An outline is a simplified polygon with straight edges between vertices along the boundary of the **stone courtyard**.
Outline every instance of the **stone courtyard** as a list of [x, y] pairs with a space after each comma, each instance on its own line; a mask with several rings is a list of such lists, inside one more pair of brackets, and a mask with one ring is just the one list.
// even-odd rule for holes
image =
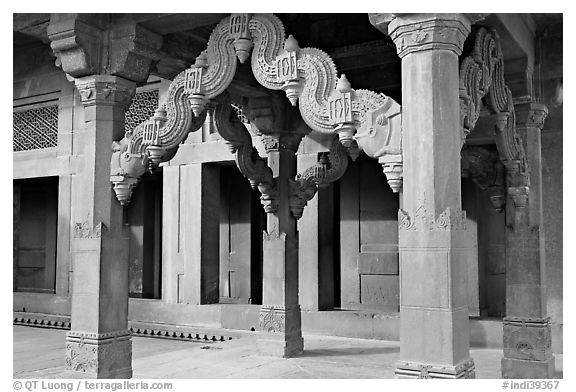
[[[394, 379], [395, 364], [399, 356], [399, 342], [312, 335], [305, 335], [305, 351], [301, 356], [288, 359], [258, 355], [256, 347], [256, 334], [244, 331], [233, 331], [237, 338], [223, 342], [192, 342], [155, 338], [133, 337], [133, 379], [159, 378], [164, 379], [261, 379], [281, 378], [304, 379]], [[14, 378], [60, 378], [65, 369], [64, 364], [65, 348], [62, 344], [66, 331], [22, 326], [14, 326]], [[502, 353], [500, 349], [471, 348], [471, 354], [476, 364], [476, 377], [480, 379], [500, 379], [500, 360]], [[556, 368], [555, 379], [563, 376], [563, 355], [556, 355]]]

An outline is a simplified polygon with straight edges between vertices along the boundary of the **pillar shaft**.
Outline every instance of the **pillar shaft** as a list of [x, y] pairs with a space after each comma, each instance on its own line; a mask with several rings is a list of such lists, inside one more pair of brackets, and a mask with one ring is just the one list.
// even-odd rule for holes
[[394, 17], [387, 28], [395, 43], [402, 62], [402, 90], [404, 179], [402, 208], [399, 213], [400, 289], [401, 350], [396, 372], [398, 378], [474, 378], [474, 364], [469, 355], [469, 334], [467, 296], [467, 264], [474, 251], [465, 226], [465, 214], [461, 211], [460, 164], [460, 120], [458, 60], [465, 39], [470, 30], [470, 20], [459, 14], [419, 14]]
[[71, 377], [98, 378], [122, 378], [131, 377], [131, 335], [128, 329], [128, 234], [123, 225], [123, 209], [116, 199], [110, 184], [110, 163], [112, 151], [112, 141], [122, 138], [124, 130], [124, 113], [135, 90], [135, 83], [113, 76], [95, 75], [75, 80], [84, 108], [85, 121], [83, 134], [84, 146], [82, 157], [82, 168], [79, 174], [82, 184], [80, 194], [75, 195], [73, 210], [73, 237], [72, 242], [73, 284], [71, 317], [72, 327], [66, 338], [66, 367]]
[[541, 142], [541, 130], [548, 112], [545, 105], [533, 103], [516, 105], [517, 131], [522, 140], [529, 167], [529, 180], [530, 188], [528, 202], [525, 208], [515, 208], [512, 200], [508, 199], [506, 237], [506, 315], [503, 325], [504, 343], [504, 357], [502, 361], [502, 377], [507, 378], [552, 378], [554, 374], [554, 358], [551, 351], [551, 337], [550, 320], [547, 316], [546, 301], [545, 259], [543, 226]]
[[276, 356], [289, 357], [300, 354], [303, 349], [303, 341], [301, 331], [301, 320], [300, 307], [298, 301], [298, 232], [296, 226], [296, 221], [290, 210], [290, 180], [294, 178], [296, 173], [296, 155], [297, 143], [284, 142], [285, 136], [276, 135], [271, 137], [279, 139], [277, 143], [273, 143], [267, 150], [268, 154], [268, 165], [271, 169], [276, 184], [278, 208], [276, 212], [267, 214], [267, 231], [263, 237], [263, 304], [260, 311], [258, 348], [262, 354]]

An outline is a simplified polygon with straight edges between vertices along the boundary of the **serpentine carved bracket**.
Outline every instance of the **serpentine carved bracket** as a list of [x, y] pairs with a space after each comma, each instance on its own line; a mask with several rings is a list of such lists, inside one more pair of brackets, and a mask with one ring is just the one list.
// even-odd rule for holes
[[491, 114], [495, 139], [500, 159], [505, 168], [507, 190], [516, 208], [526, 208], [529, 192], [529, 168], [525, 152], [519, 135], [516, 130], [516, 120], [511, 91], [506, 85], [504, 78], [504, 64], [502, 51], [497, 33], [482, 27], [475, 32], [470, 52], [461, 62], [460, 69], [460, 94], [462, 141], [463, 146], [467, 135], [473, 130], [479, 116], [484, 101]]
[[[233, 14], [221, 21], [212, 32], [206, 50], [197, 57], [195, 64], [179, 75], [170, 86], [170, 91], [178, 91], [177, 104], [172, 100], [164, 118], [162, 112], [145, 124], [143, 129], [134, 131], [134, 135], [141, 133], [149, 157], [155, 165], [165, 159], [169, 146], [174, 149], [192, 127], [186, 119], [201, 119], [209, 102], [223, 93], [232, 82], [237, 66], [237, 58], [242, 64], [250, 59], [252, 71], [256, 80], [267, 89], [284, 91], [292, 106], [298, 106], [302, 118], [307, 126], [318, 132], [337, 135], [343, 148], [359, 148], [369, 156], [379, 160], [394, 192], [401, 190], [403, 162], [402, 158], [401, 111], [399, 105], [388, 96], [368, 90], [353, 90], [345, 75], [338, 78], [334, 63], [328, 54], [316, 48], [300, 48], [293, 36], [285, 37], [284, 26], [278, 18], [271, 14]], [[251, 149], [243, 147], [242, 155], [243, 162], [250, 162]], [[137, 150], [136, 146], [127, 135], [129, 150]], [[245, 138], [240, 134], [233, 135], [230, 143], [240, 143], [233, 138]], [[303, 200], [310, 192], [301, 191]], [[120, 159], [119, 167], [128, 165]], [[263, 134], [268, 132], [258, 127]]]
[[[264, 159], [260, 157], [252, 142], [252, 137], [244, 125], [238, 119], [235, 113], [228, 93], [223, 93], [216, 100], [213, 118], [215, 127], [226, 142], [230, 150], [235, 156], [235, 162], [240, 171], [250, 182], [251, 187], [260, 191], [262, 204], [266, 213], [275, 213], [278, 208], [276, 180], [273, 176], [271, 170]], [[295, 219], [301, 218], [305, 206], [315, 195], [318, 187], [323, 187], [339, 179], [345, 172], [348, 166], [348, 155], [345, 148], [335, 138], [328, 153], [321, 153], [319, 162], [302, 173], [297, 175], [295, 179], [290, 179], [290, 210]]]
[[129, 203], [134, 188], [137, 184], [139, 179], [147, 169], [152, 170], [162, 162], [172, 159], [176, 152], [179, 145], [187, 136], [189, 132], [198, 130], [205, 121], [206, 113], [196, 116], [189, 110], [187, 97], [184, 91], [184, 71], [173, 80], [168, 89], [166, 102], [160, 105], [153, 117], [137, 126], [132, 132], [127, 132], [122, 140], [113, 143], [113, 152], [111, 160], [111, 180], [118, 200], [124, 206]]

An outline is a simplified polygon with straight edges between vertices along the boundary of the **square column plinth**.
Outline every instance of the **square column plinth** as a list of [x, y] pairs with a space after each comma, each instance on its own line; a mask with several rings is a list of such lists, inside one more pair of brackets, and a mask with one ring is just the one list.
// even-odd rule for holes
[[555, 368], [555, 359], [552, 354], [551, 345], [551, 337], [550, 318], [531, 318], [505, 317], [503, 323], [503, 329], [504, 339], [503, 343], [504, 357], [501, 362], [502, 378], [529, 379], [545, 379], [553, 377]]
[[474, 257], [474, 249], [464, 226], [465, 219], [461, 211], [460, 218], [446, 211], [445, 220], [441, 218], [426, 225], [416, 217], [410, 217], [401, 213], [400, 221], [401, 227], [399, 235], [401, 280], [400, 284], [401, 296], [400, 338], [401, 344], [401, 352], [395, 373], [398, 378], [475, 378], [474, 362], [469, 356], [469, 327], [467, 297], [467, 267], [469, 259]]
[[260, 310], [259, 319], [259, 333], [257, 346], [260, 354], [281, 357], [292, 357], [302, 354], [304, 343], [301, 332], [301, 310], [299, 305], [289, 306], [288, 307], [263, 305]]
[[67, 334], [66, 341], [66, 367], [68, 370], [65, 375], [68, 378], [92, 378], [105, 379], [132, 378], [132, 372], [131, 364], [132, 356], [132, 351], [131, 332], [128, 330], [122, 331], [98, 334], [94, 333], [85, 333], [76, 331], [72, 331]]

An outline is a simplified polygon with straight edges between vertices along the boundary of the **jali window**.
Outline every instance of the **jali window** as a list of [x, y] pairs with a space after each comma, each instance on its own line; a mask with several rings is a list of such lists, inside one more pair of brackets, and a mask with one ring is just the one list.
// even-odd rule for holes
[[58, 132], [58, 104], [46, 106], [20, 111], [14, 111], [13, 116], [13, 151], [21, 151], [43, 149], [57, 146]]

